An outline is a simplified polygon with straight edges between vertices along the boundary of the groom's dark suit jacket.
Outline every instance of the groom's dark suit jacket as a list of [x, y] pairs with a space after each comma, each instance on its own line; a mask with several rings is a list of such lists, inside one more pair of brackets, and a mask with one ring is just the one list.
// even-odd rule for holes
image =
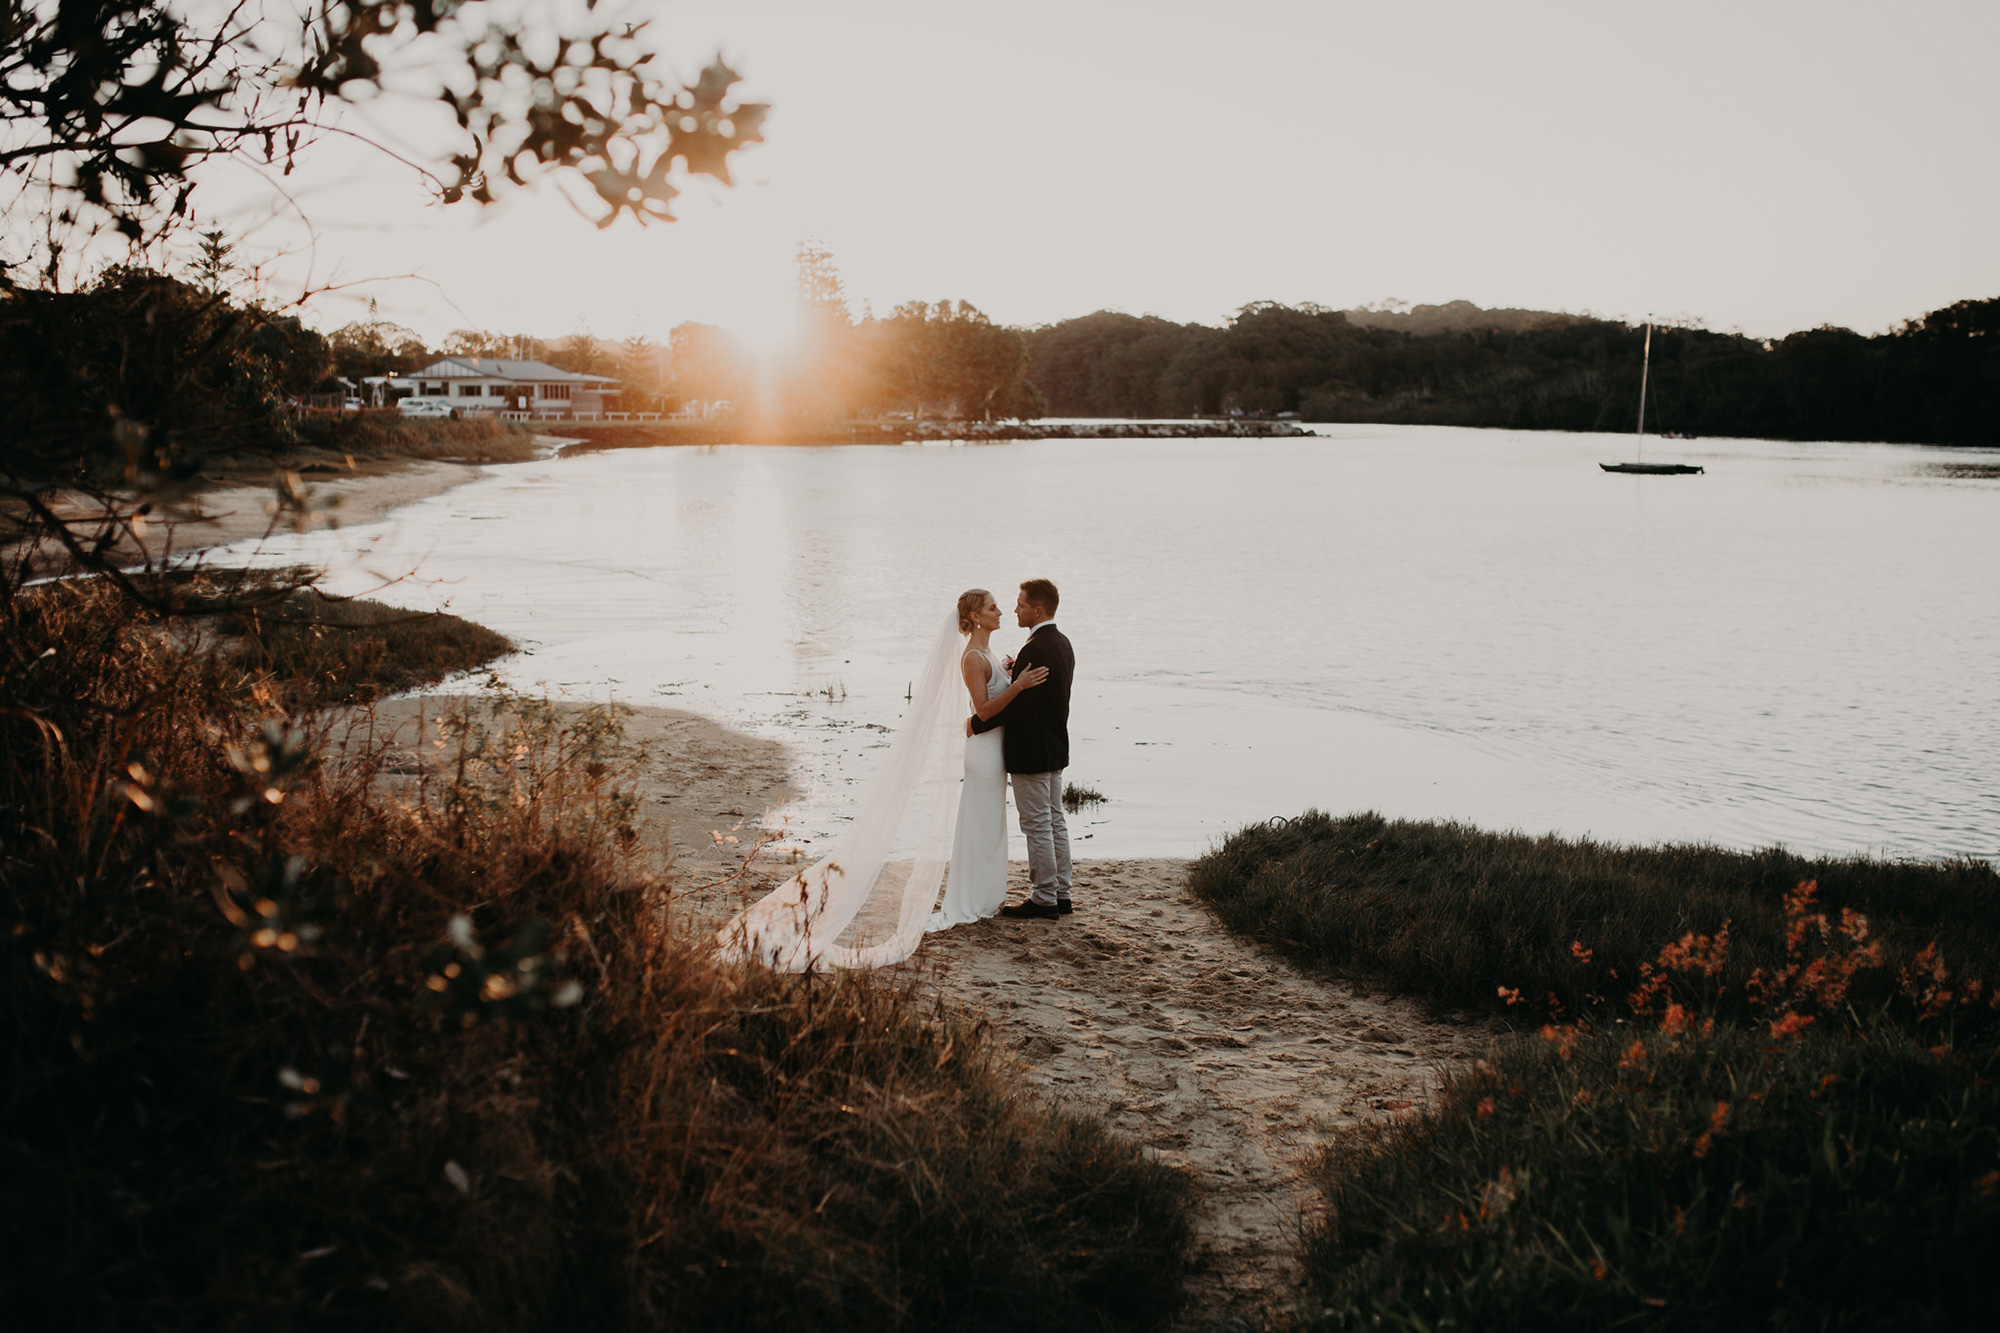
[[1017, 656], [1012, 673], [1015, 678], [1031, 666], [1047, 667], [1050, 676], [1040, 685], [1023, 691], [990, 720], [971, 719], [975, 735], [1004, 725], [1003, 752], [1007, 772], [1029, 774], [1051, 772], [1069, 767], [1068, 717], [1075, 658], [1069, 640], [1051, 623], [1036, 629]]

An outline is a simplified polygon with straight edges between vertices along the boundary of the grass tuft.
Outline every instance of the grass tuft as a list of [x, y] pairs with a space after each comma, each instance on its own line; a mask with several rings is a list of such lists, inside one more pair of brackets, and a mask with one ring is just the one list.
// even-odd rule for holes
[[1065, 807], [1070, 813], [1075, 813], [1085, 807], [1104, 803], [1107, 799], [1100, 791], [1089, 785], [1073, 783], [1066, 783], [1062, 795], [1062, 800]]

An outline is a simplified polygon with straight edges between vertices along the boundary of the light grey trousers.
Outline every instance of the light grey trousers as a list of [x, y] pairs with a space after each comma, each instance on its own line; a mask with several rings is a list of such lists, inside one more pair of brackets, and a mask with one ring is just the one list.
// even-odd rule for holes
[[1068, 835], [1062, 804], [1063, 770], [1040, 774], [1010, 774], [1020, 828], [1026, 840], [1034, 901], [1045, 906], [1071, 899], [1072, 867]]

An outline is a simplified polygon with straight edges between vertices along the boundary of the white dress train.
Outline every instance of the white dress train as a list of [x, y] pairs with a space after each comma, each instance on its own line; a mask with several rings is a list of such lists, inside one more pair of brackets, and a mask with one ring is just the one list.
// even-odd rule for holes
[[[925, 923], [926, 931], [936, 931], [990, 917], [997, 913], [1006, 899], [1007, 839], [1005, 816], [1005, 770], [1002, 739], [1003, 727], [967, 739], [952, 854], [942, 901]], [[988, 700], [1007, 690], [1010, 681], [998, 659], [990, 652], [982, 653], [991, 671], [986, 691]]]
[[[954, 813], [963, 785], [965, 690], [961, 661], [966, 643], [953, 608], [943, 616], [898, 729], [851, 822], [821, 857], [739, 913], [717, 936], [724, 957], [755, 959], [780, 970], [803, 971], [820, 967], [873, 968], [900, 962], [914, 952], [937, 902], [953, 841]], [[997, 823], [1001, 803], [996, 785], [993, 804]]]

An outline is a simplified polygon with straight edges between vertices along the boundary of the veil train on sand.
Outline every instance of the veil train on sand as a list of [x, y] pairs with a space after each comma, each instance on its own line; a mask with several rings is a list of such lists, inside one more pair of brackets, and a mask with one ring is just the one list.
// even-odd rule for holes
[[854, 821], [826, 855], [738, 914], [717, 936], [725, 955], [756, 958], [781, 971], [804, 971], [820, 965], [870, 969], [904, 960], [917, 948], [949, 863], [964, 753], [961, 658], [964, 643], [955, 610], [944, 616], [882, 770], [871, 785]]

